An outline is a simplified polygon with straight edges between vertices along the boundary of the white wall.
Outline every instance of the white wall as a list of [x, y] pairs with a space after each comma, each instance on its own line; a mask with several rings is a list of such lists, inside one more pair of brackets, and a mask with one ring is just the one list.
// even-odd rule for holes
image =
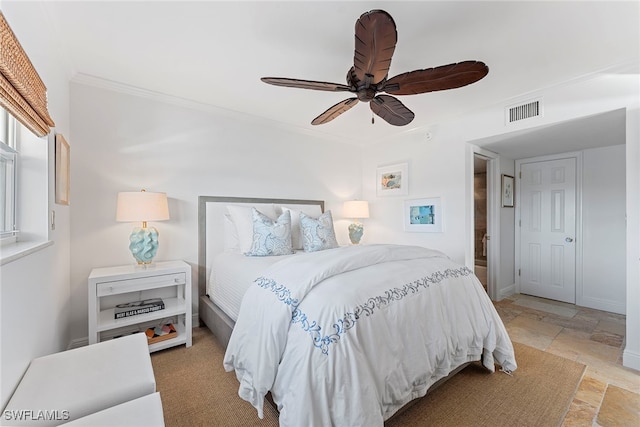
[[[36, 357], [63, 350], [67, 347], [70, 337], [69, 323], [70, 301], [69, 273], [70, 269], [69, 246], [69, 207], [53, 204], [53, 175], [54, 167], [53, 144], [43, 137], [35, 142], [43, 144], [43, 150], [32, 146], [35, 156], [27, 167], [36, 166], [31, 170], [25, 170], [31, 182], [38, 181], [41, 188], [50, 189], [31, 196], [39, 198], [38, 203], [42, 222], [46, 232], [47, 210], [56, 209], [56, 230], [49, 230], [49, 238], [54, 244], [31, 254], [1, 266], [0, 309], [0, 407], [4, 407], [31, 360]], [[1, 3], [2, 12], [48, 89], [49, 111], [56, 124], [56, 131], [64, 134], [74, 144], [69, 125], [69, 113], [68, 74], [61, 57], [62, 48], [50, 36], [54, 30], [53, 25], [39, 4], [28, 2]]]
[[626, 231], [625, 212], [626, 208], [625, 161], [625, 145], [586, 150], [583, 153], [582, 233], [583, 241], [583, 277], [581, 294], [577, 294], [577, 303], [580, 305], [624, 314], [626, 310], [626, 261], [625, 257], [626, 247]]
[[[454, 261], [464, 264], [466, 231], [464, 223], [465, 205], [466, 161], [466, 151], [465, 140], [460, 137], [455, 128], [447, 128], [442, 132], [432, 132], [433, 138], [428, 142], [422, 133], [409, 133], [400, 139], [366, 149], [363, 153], [363, 198], [370, 202], [370, 218], [365, 221], [365, 243], [382, 242], [390, 242], [404, 244], [413, 244], [438, 249], [449, 255]], [[403, 218], [405, 199], [440, 197], [442, 202], [444, 222], [444, 233], [405, 232]], [[408, 163], [408, 196], [394, 196], [378, 197], [376, 193], [376, 171], [378, 167], [398, 163]]]
[[626, 217], [627, 221], [626, 242], [626, 298], [627, 314], [626, 321], [627, 329], [625, 338], [626, 344], [623, 354], [623, 365], [640, 371], [640, 312], [638, 308], [640, 304], [640, 108], [637, 104], [627, 109], [626, 132]]
[[[128, 237], [134, 224], [115, 222], [116, 194], [121, 191], [137, 191], [143, 189], [168, 193], [170, 221], [152, 224], [160, 231], [160, 246], [156, 260], [183, 259], [193, 266], [194, 304], [197, 300], [197, 200], [200, 195], [320, 199], [326, 202], [325, 208], [333, 211], [335, 220], [341, 217], [341, 201], [361, 196], [360, 148], [281, 129], [272, 123], [214, 108], [204, 111], [175, 104], [173, 99], [137, 92], [143, 96], [126, 94], [127, 88], [106, 89], [74, 82], [71, 86], [71, 109], [74, 144], [71, 157], [73, 190], [72, 241], [72, 338], [79, 339], [87, 336], [87, 278], [92, 268], [133, 263], [133, 259], [128, 249]], [[346, 244], [346, 221], [337, 221], [338, 240]]]
[[[498, 299], [513, 294], [515, 290], [515, 208], [502, 207], [501, 199], [496, 201], [499, 206], [500, 224], [500, 269], [497, 283]], [[500, 157], [500, 175], [504, 174], [515, 177], [515, 161], [505, 157]], [[501, 181], [498, 186], [501, 188]]]

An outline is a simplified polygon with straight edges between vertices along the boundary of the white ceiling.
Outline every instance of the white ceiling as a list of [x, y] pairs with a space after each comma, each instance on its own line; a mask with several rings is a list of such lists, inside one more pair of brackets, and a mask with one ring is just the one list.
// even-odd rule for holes
[[534, 128], [473, 141], [474, 144], [512, 159], [517, 159], [562, 153], [600, 147], [625, 144], [626, 140], [625, 128], [626, 118], [626, 112], [623, 108], [613, 111], [551, 125], [541, 126]]
[[[396, 133], [429, 126], [476, 109], [501, 103], [510, 98], [619, 65], [638, 64], [640, 55], [638, 2], [514, 1], [393, 1], [379, 2], [281, 1], [277, 2], [215, 1], [44, 1], [44, 7], [56, 24], [75, 76], [79, 79], [89, 76], [226, 109], [316, 132], [347, 142], [363, 143], [382, 140]], [[392, 61], [390, 75], [467, 60], [481, 60], [490, 67], [489, 75], [475, 84], [454, 90], [399, 97], [416, 115], [415, 121], [404, 127], [394, 127], [378, 118], [373, 126], [369, 106], [362, 102], [327, 125], [311, 126], [311, 120], [329, 107], [347, 97], [343, 94], [271, 86], [259, 81], [262, 76], [286, 77], [344, 83], [347, 70], [353, 63], [355, 21], [362, 13], [373, 9], [383, 9], [391, 14], [397, 24], [398, 42]]]

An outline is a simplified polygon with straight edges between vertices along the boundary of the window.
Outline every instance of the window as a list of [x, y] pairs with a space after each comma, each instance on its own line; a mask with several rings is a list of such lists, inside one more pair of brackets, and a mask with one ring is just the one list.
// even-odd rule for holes
[[17, 185], [17, 169], [18, 153], [16, 150], [16, 122], [14, 118], [3, 109], [0, 108], [0, 238], [3, 243], [15, 241], [17, 232], [16, 209]]
[[50, 129], [55, 125], [49, 114], [47, 104], [46, 88], [0, 10], [0, 180], [0, 266], [30, 254], [54, 243], [50, 240], [49, 217], [49, 149], [52, 145], [54, 136]]

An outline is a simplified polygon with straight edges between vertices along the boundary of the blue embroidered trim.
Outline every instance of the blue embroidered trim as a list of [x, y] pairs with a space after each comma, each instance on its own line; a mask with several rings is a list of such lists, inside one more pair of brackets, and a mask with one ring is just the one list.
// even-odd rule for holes
[[265, 278], [264, 277], [260, 277], [254, 281], [262, 288], [271, 290], [278, 298], [282, 302], [295, 308], [297, 308], [299, 303], [298, 299], [292, 298], [290, 290], [284, 286], [278, 285], [274, 280]]
[[368, 317], [374, 314], [375, 310], [389, 305], [394, 302], [399, 301], [408, 295], [415, 294], [424, 289], [429, 288], [431, 284], [437, 284], [448, 278], [473, 275], [473, 273], [467, 266], [457, 269], [450, 269], [436, 272], [429, 276], [416, 280], [401, 287], [397, 287], [387, 290], [383, 295], [371, 297], [365, 302], [356, 306], [353, 312], [347, 312], [332, 325], [335, 332], [331, 334], [323, 336], [321, 326], [315, 321], [310, 321], [305, 313], [298, 309], [299, 300], [291, 297], [291, 291], [284, 286], [278, 285], [274, 280], [261, 277], [255, 281], [260, 287], [270, 290], [277, 296], [279, 300], [293, 308], [291, 323], [300, 323], [301, 328], [311, 336], [314, 346], [320, 349], [324, 355], [328, 355], [330, 345], [338, 342], [341, 336], [356, 325], [357, 321], [363, 316]]

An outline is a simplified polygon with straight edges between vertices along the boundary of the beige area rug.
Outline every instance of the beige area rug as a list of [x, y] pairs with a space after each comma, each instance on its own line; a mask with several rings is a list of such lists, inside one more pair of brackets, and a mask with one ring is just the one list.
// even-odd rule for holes
[[[539, 427], [560, 425], [569, 407], [585, 369], [584, 365], [514, 342], [519, 369], [512, 376], [499, 372], [491, 374], [478, 365], [471, 365], [388, 423], [387, 427], [414, 426], [534, 426]], [[190, 349], [183, 346], [152, 353], [152, 361], [158, 389], [162, 399], [166, 426], [278, 426], [277, 412], [265, 402], [265, 418], [260, 421], [254, 408], [237, 396], [238, 384], [234, 373], [226, 373], [222, 366], [224, 351], [207, 328], [194, 328], [193, 345]]]

